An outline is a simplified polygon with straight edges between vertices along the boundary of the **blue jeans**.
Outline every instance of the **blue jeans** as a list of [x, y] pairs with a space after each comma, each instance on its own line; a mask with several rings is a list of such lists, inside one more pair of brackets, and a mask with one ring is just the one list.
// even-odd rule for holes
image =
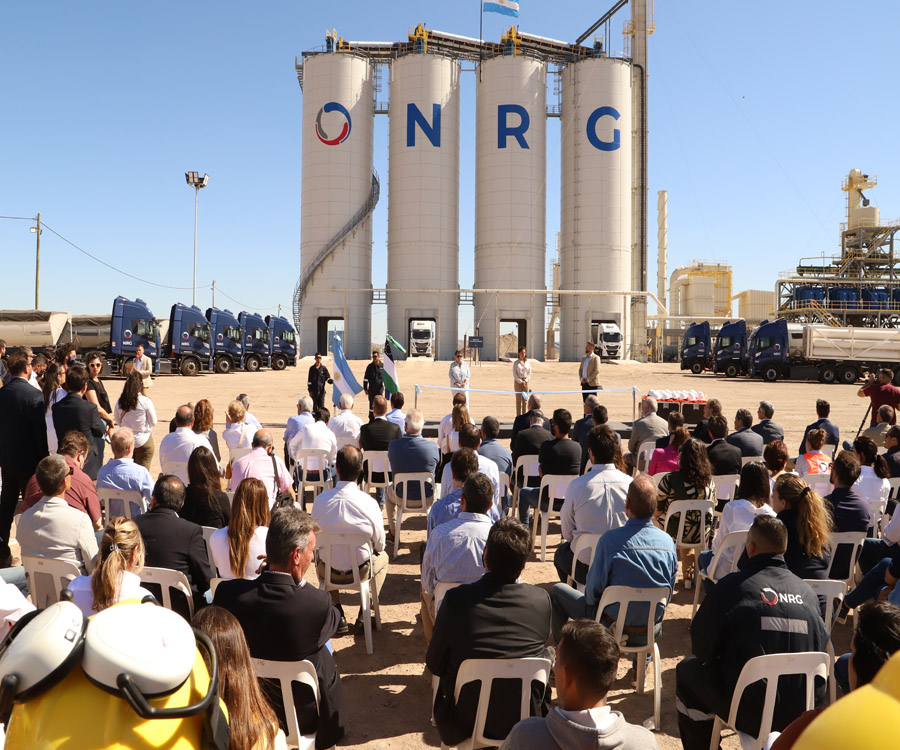
[[859, 564], [863, 574], [867, 573], [883, 559], [892, 555], [898, 548], [881, 539], [873, 538], [867, 538], [864, 542], [860, 555]]
[[856, 608], [868, 601], [876, 598], [881, 588], [885, 586], [885, 573], [889, 567], [891, 562], [891, 558], [885, 558], [866, 573], [861, 582], [850, 592], [846, 596], [844, 601], [849, 608]]
[[[532, 507], [537, 507], [540, 488], [523, 488], [519, 490], [518, 507], [519, 520], [527, 526], [530, 526], [530, 511]], [[558, 511], [562, 508], [563, 499], [558, 497], [554, 502], [554, 510]], [[549, 501], [546, 497], [541, 500], [541, 510], [547, 512], [549, 505]]]
[[849, 662], [852, 655], [848, 653], [837, 658], [834, 668], [834, 676], [837, 684], [845, 695], [850, 692], [849, 679]]
[[[559, 641], [562, 628], [569, 619], [583, 619], [596, 620], [596, 606], [588, 605], [585, 595], [564, 583], [554, 584], [550, 592], [551, 604], [551, 626], [553, 638], [555, 642]], [[627, 646], [638, 647], [646, 644], [646, 626], [633, 629], [626, 625], [623, 632]], [[615, 622], [604, 614], [601, 618], [601, 624], [608, 626]], [[661, 631], [661, 623], [656, 623], [655, 630], [656, 637]], [[646, 624], [646, 613], [642, 619]], [[637, 607], [642, 605], [634, 604], [631, 607]]]

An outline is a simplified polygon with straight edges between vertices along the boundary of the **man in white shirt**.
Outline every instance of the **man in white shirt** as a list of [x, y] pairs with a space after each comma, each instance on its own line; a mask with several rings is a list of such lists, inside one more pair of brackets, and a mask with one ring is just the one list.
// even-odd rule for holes
[[327, 426], [330, 415], [326, 408], [315, 409], [313, 423], [304, 425], [290, 443], [289, 454], [294, 463], [298, 463], [299, 454], [300, 450], [318, 450], [325, 451], [328, 455], [327, 464], [321, 467], [319, 459], [310, 458], [306, 467], [308, 471], [325, 471], [326, 477], [330, 476], [330, 467], [334, 465], [337, 452], [337, 443], [335, 435]]
[[527, 406], [526, 399], [520, 394], [528, 392], [532, 371], [531, 363], [528, 361], [526, 347], [523, 346], [518, 349], [518, 358], [513, 366], [514, 390], [516, 394], [515, 398], [516, 404], [516, 416], [523, 414], [527, 411]]
[[464, 389], [469, 387], [470, 371], [469, 367], [463, 358], [463, 351], [457, 350], [454, 356], [454, 361], [450, 366], [449, 370], [450, 386], [454, 388]]
[[[476, 452], [478, 462], [478, 471], [489, 478], [494, 488], [492, 508], [487, 512], [493, 522], [498, 521], [502, 513], [500, 502], [500, 489], [499, 470], [495, 462], [477, 452], [481, 444], [481, 431], [475, 425], [463, 425], [459, 431], [459, 438], [460, 448], [468, 448]], [[441, 480], [442, 497], [446, 497], [452, 489], [452, 472], [445, 471]]]
[[[194, 449], [201, 446], [206, 448], [215, 455], [207, 437], [196, 433], [192, 429], [194, 418], [194, 412], [189, 405], [183, 405], [177, 409], [175, 417], [176, 430], [164, 437], [160, 443], [159, 450], [159, 459], [163, 474], [173, 474], [187, 485], [188, 481], [186, 466]], [[173, 464], [183, 464], [183, 467], [173, 467]], [[222, 469], [217, 460], [217, 465], [221, 474]]]
[[[352, 412], [354, 401], [352, 395], [346, 393], [341, 395], [339, 402], [340, 412], [331, 418], [327, 426], [334, 434], [339, 444], [345, 445], [350, 444], [358, 445], [360, 430], [364, 421]], [[304, 416], [301, 412], [300, 417], [291, 419], [300, 419]]]
[[[313, 504], [311, 515], [321, 529], [320, 534], [355, 534], [366, 535], [372, 547], [373, 553], [370, 560], [366, 560], [367, 553], [359, 551], [355, 559], [351, 561], [349, 549], [339, 547], [335, 548], [331, 561], [334, 583], [352, 583], [352, 565], [359, 565], [361, 578], [374, 577], [377, 593], [381, 591], [387, 572], [388, 556], [384, 549], [385, 537], [382, 513], [377, 503], [370, 496], [359, 489], [356, 483], [362, 469], [362, 452], [354, 446], [344, 446], [337, 452], [336, 467], [338, 480], [336, 486], [318, 495]], [[331, 591], [332, 600], [341, 612], [342, 626], [346, 624], [339, 596], [339, 591]], [[321, 582], [325, 575], [325, 567], [321, 559], [317, 564], [317, 573]], [[357, 630], [363, 627], [362, 614], [361, 610], [356, 624]], [[320, 536], [319, 549], [323, 547]]]
[[253, 425], [257, 430], [262, 428], [260, 421], [253, 415], [249, 411], [250, 401], [248, 395], [245, 393], [241, 393], [236, 398], [236, 400], [241, 402], [245, 410], [245, 421], [249, 424]]
[[[554, 561], [560, 581], [564, 583], [572, 569], [574, 551], [578, 538], [583, 534], [602, 534], [611, 529], [624, 526], [627, 520], [626, 509], [626, 497], [633, 478], [615, 468], [614, 461], [618, 445], [616, 434], [608, 427], [604, 425], [592, 428], [588, 441], [592, 467], [590, 472], [572, 480], [566, 492], [564, 502], [560, 512], [563, 541], [556, 550]], [[582, 582], [586, 576], [587, 566], [575, 573], [583, 573]]]
[[71, 482], [71, 470], [63, 457], [57, 454], [50, 454], [38, 463], [36, 475], [39, 486], [44, 495], [38, 503], [24, 512], [18, 522], [16, 539], [19, 543], [22, 555], [69, 561], [79, 568], [83, 576], [91, 573], [98, 546], [92, 523], [88, 515], [70, 506], [64, 498]]
[[401, 429], [401, 433], [405, 435], [405, 418], [406, 416], [402, 410], [405, 402], [405, 399], [402, 393], [399, 391], [391, 395], [390, 402], [392, 408], [385, 417], [386, 420], [398, 425]]

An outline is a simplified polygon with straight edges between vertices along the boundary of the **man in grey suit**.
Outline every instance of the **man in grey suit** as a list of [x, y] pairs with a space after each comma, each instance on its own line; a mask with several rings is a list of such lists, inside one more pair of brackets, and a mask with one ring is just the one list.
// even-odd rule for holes
[[767, 401], [761, 401], [758, 408], [757, 417], [760, 421], [753, 425], [751, 429], [762, 437], [765, 446], [772, 442], [784, 439], [784, 432], [782, 427], [771, 420], [774, 414], [774, 407], [772, 403]]
[[654, 442], [658, 439], [669, 434], [667, 421], [658, 416], [657, 412], [658, 406], [656, 399], [649, 395], [641, 401], [642, 417], [634, 422], [631, 435], [628, 444], [629, 453], [626, 457], [626, 463], [632, 471], [638, 457], [637, 452], [642, 443], [650, 441]]
[[741, 409], [736, 413], [734, 426], [735, 431], [726, 437], [726, 442], [740, 448], [742, 457], [758, 457], [762, 456], [764, 444], [762, 436], [751, 429], [753, 422], [752, 414], [746, 409]]

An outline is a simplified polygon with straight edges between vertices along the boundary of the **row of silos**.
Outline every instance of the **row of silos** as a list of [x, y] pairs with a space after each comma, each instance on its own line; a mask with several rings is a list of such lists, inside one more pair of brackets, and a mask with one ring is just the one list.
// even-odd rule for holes
[[[534, 356], [542, 357], [545, 325], [545, 294], [509, 290], [545, 290], [546, 222], [546, 62], [533, 56], [502, 56], [483, 61], [477, 80], [474, 288], [506, 290], [475, 295], [475, 322], [484, 340], [483, 358], [496, 358], [500, 322], [518, 322], [520, 339]], [[429, 320], [436, 324], [437, 358], [449, 359], [457, 345], [458, 295], [416, 291], [459, 288], [459, 192], [460, 66], [458, 60], [437, 53], [405, 55], [391, 62], [389, 148], [388, 265], [388, 333], [406, 343], [412, 321]], [[371, 294], [332, 292], [341, 288], [371, 288], [371, 218], [347, 228], [369, 195], [372, 167], [372, 68], [364, 57], [348, 52], [310, 56], [304, 64], [303, 160], [301, 266], [309, 270], [334, 237], [347, 236], [314, 273], [301, 302], [301, 354], [323, 347], [323, 319], [344, 317], [346, 354], [353, 359], [367, 357], [371, 335]], [[631, 74], [628, 62], [594, 57], [569, 64], [563, 71], [561, 237], [561, 289], [628, 291], [631, 275]], [[561, 357], [578, 359], [595, 321], [615, 321], [626, 332], [625, 301], [621, 296], [561, 296]], [[344, 136], [344, 121], [352, 126]]]

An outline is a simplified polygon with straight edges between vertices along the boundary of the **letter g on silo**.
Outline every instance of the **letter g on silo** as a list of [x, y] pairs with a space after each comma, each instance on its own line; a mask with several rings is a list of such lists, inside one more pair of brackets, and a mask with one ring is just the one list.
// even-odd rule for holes
[[586, 126], [586, 132], [589, 143], [599, 150], [606, 151], [613, 151], [620, 148], [620, 130], [616, 127], [612, 132], [613, 137], [611, 141], [602, 141], [597, 134], [597, 125], [599, 120], [603, 117], [609, 116], [616, 120], [620, 119], [620, 114], [615, 108], [607, 106], [603, 106], [594, 110], [588, 118]]

